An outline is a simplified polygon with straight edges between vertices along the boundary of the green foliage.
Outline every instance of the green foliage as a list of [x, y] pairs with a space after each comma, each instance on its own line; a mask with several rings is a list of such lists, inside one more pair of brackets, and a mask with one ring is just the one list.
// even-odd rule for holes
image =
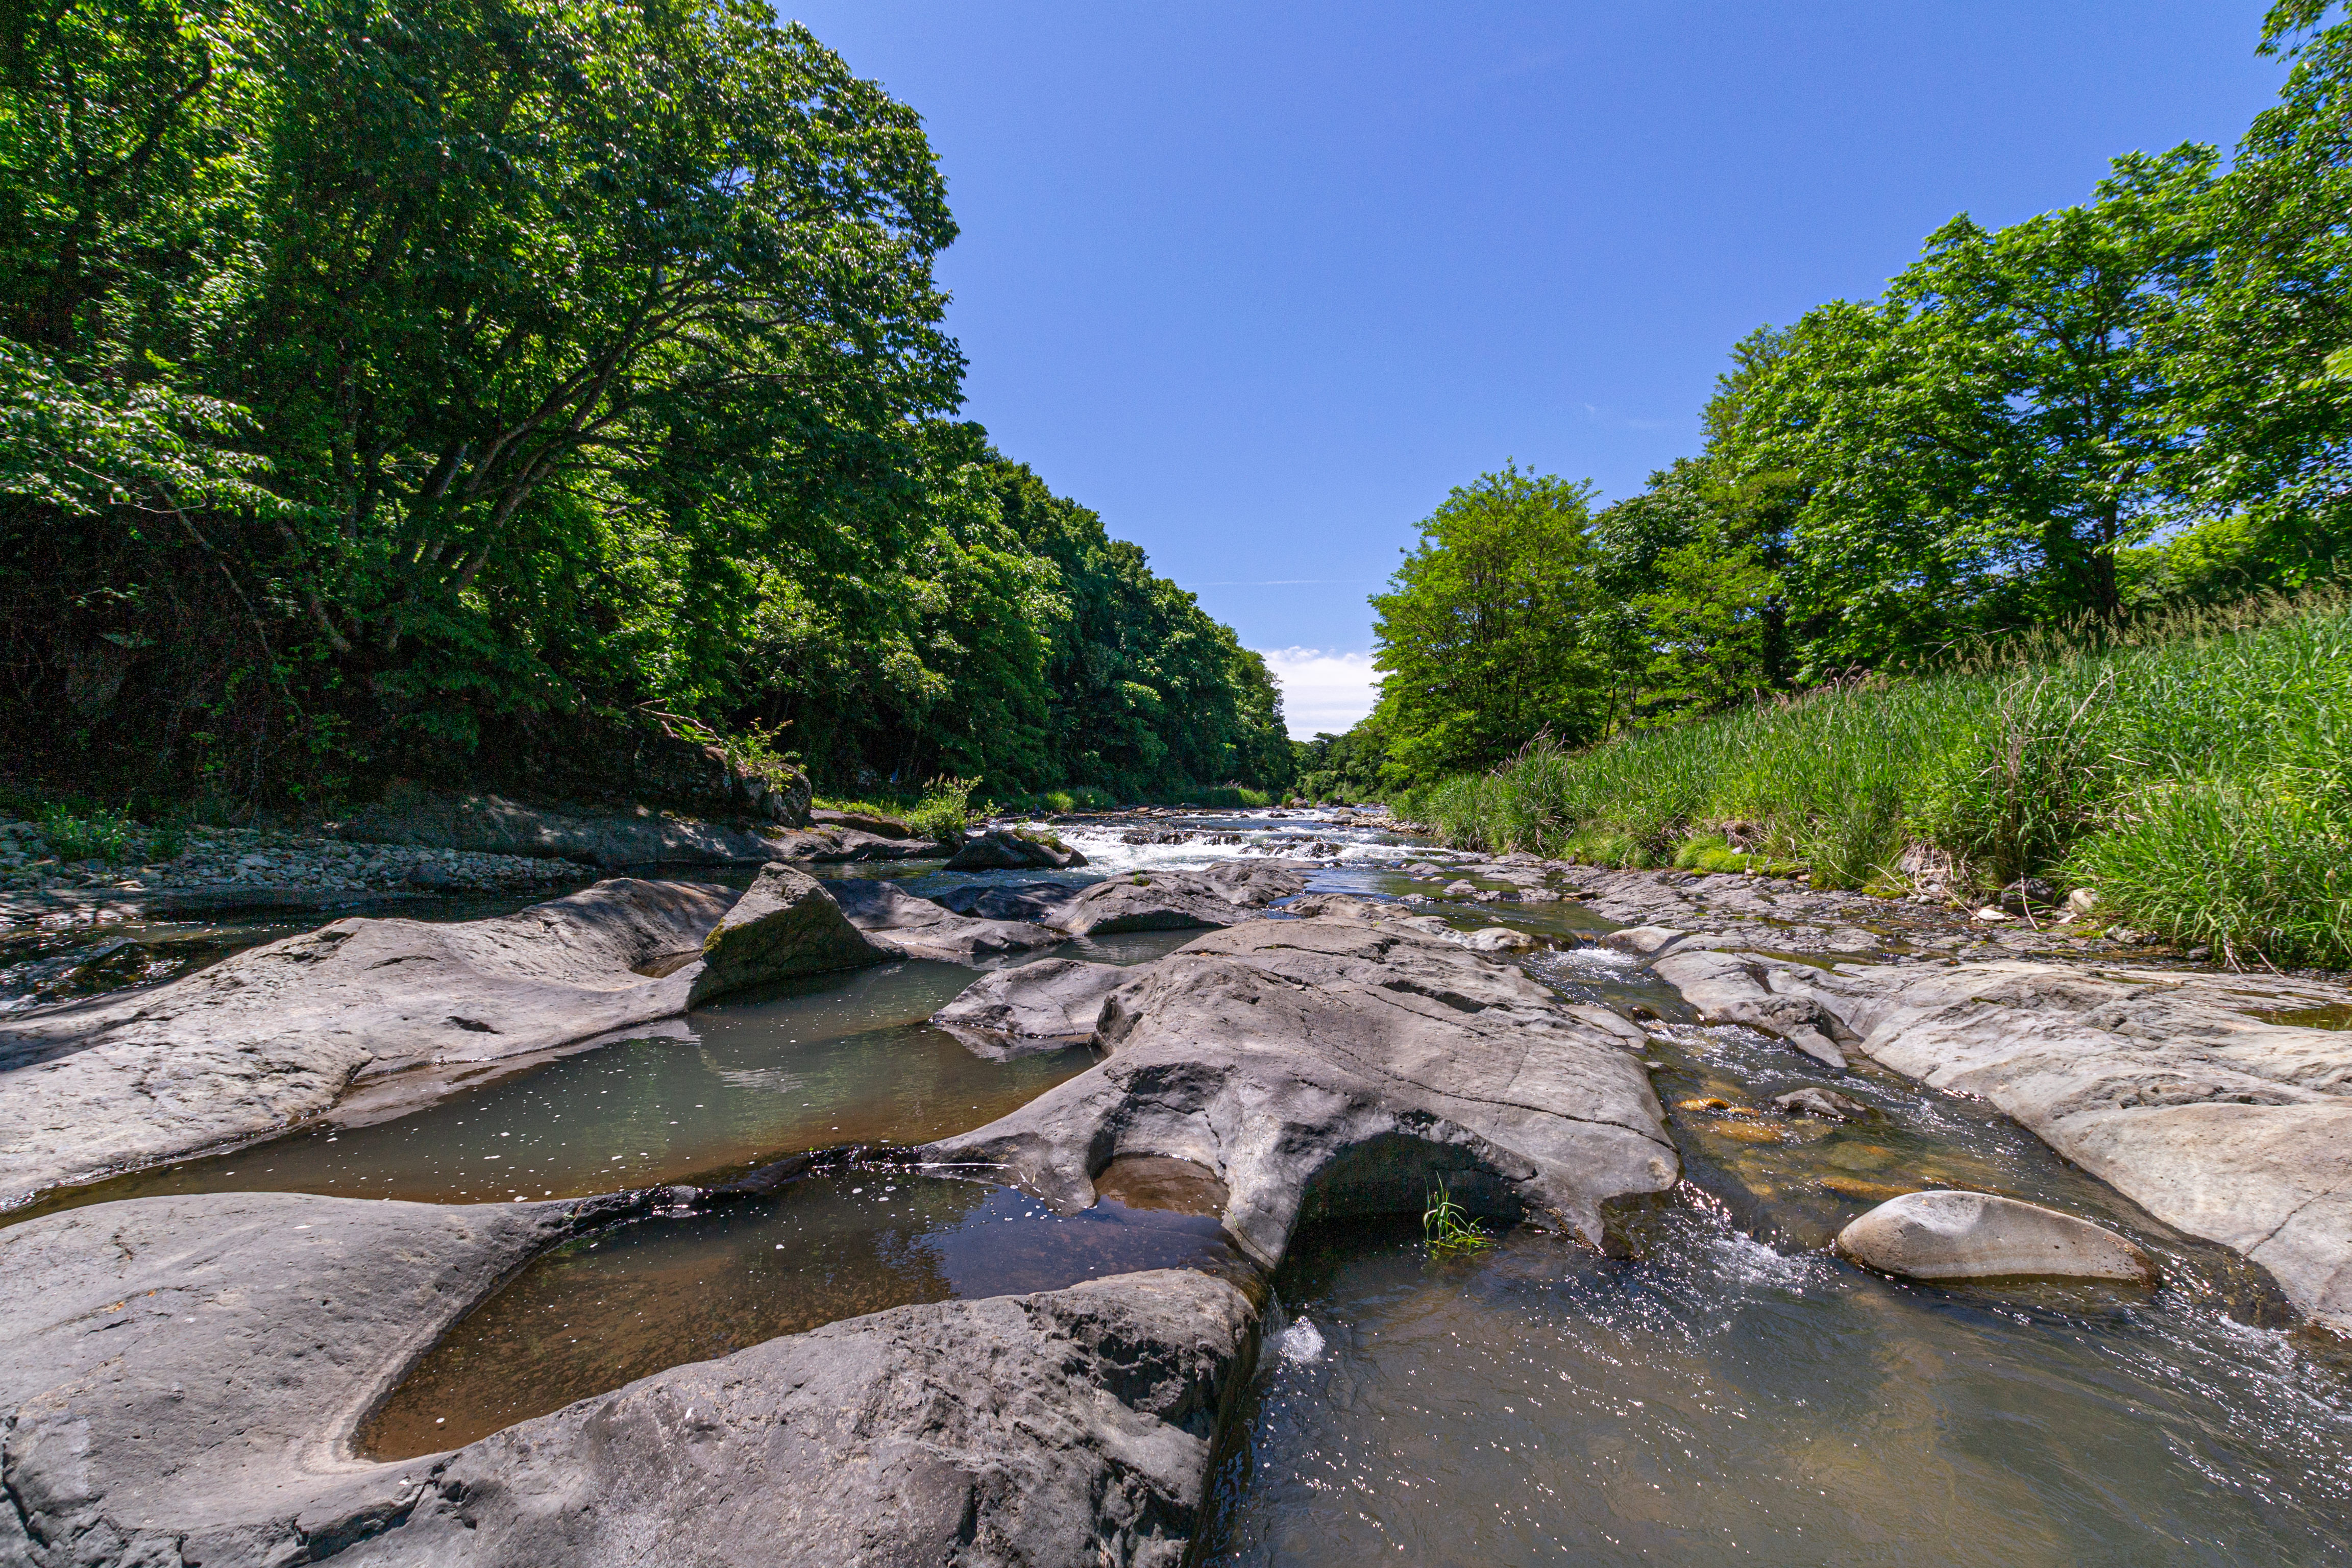
[[1803, 867], [1817, 886], [1901, 886], [1903, 856], [1914, 845], [1939, 852], [1979, 896], [2028, 873], [2084, 880], [2131, 923], [2250, 962], [2352, 964], [2352, 889], [2344, 868], [2352, 829], [2352, 611], [2337, 597], [2162, 616], [2067, 644], [2043, 637], [1987, 649], [1971, 666], [1911, 680], [1861, 682], [1669, 729], [1632, 731], [1578, 753], [1541, 737], [1504, 767], [1398, 797], [1397, 808], [1451, 844], [1497, 852], [1519, 847], [1610, 865], [1792, 872]]
[[1439, 1257], [1454, 1257], [1474, 1253], [1492, 1246], [1495, 1241], [1465, 1210], [1452, 1199], [1446, 1184], [1440, 1178], [1426, 1194], [1427, 1207], [1423, 1217], [1426, 1244], [1433, 1254]]
[[1583, 633], [1582, 621], [1600, 603], [1591, 569], [1598, 550], [1588, 504], [1591, 488], [1508, 468], [1455, 490], [1421, 527], [1421, 542], [1394, 574], [1390, 591], [1373, 596], [1379, 667], [1384, 673], [1380, 710], [1388, 742], [1386, 772], [1406, 784], [1496, 763], [1546, 729], [1577, 739], [1598, 732], [1605, 717], [1606, 666]]
[[1311, 801], [1351, 804], [1377, 798], [1381, 793], [1381, 773], [1388, 759], [1384, 730], [1377, 711], [1344, 734], [1318, 733], [1309, 742], [1291, 742], [1296, 792]]
[[954, 422], [962, 368], [931, 266], [956, 232], [917, 114], [751, 0], [62, 0], [0, 16], [0, 658], [8, 677], [0, 721], [20, 759], [80, 779], [108, 769], [293, 798], [398, 772], [467, 776], [541, 716], [645, 715], [779, 777], [794, 759], [854, 789], [952, 773], [1008, 792], [1070, 782], [1134, 793], [1203, 780], [1288, 781], [1277, 694], [1261, 662], [1102, 527]]
[[970, 825], [970, 798], [978, 780], [942, 775], [930, 781], [918, 804], [905, 815], [905, 819], [919, 837], [939, 843], [952, 843], [960, 839]]
[[79, 814], [59, 805], [45, 809], [38, 819], [39, 829], [51, 852], [63, 862], [89, 860], [120, 864], [131, 858], [134, 826], [123, 814], [100, 806]]
[[[1379, 753], [1396, 806], [1456, 844], [1541, 849], [1614, 865], [1805, 871], [1822, 886], [1896, 888], [1908, 849], [1933, 849], [1979, 893], [2033, 871], [2086, 877], [2136, 923], [2252, 959], [2345, 963], [2347, 728], [2345, 610], [2326, 590], [2352, 558], [2352, 17], [2329, 0], [2281, 0], [2266, 16], [2262, 48], [2291, 61], [2287, 83], [2228, 159], [2202, 145], [2120, 158], [2087, 201], [1998, 229], [1956, 216], [1874, 300], [1834, 300], [1741, 341], [1704, 415], [1705, 447], [1599, 515], [1589, 540], [1528, 494], [1584, 496], [1558, 481], [1492, 477], [1447, 503], [1380, 609], [1387, 683], [1372, 721], [1300, 756], [1305, 778], [1328, 789], [1339, 757]], [[1472, 637], [1495, 583], [1546, 608], [1540, 635], [1512, 629], [1500, 659]], [[1497, 546], [1549, 518], [1557, 537], [1543, 574], [1513, 573]], [[1529, 704], [1570, 689], [1585, 699], [1549, 715]]]

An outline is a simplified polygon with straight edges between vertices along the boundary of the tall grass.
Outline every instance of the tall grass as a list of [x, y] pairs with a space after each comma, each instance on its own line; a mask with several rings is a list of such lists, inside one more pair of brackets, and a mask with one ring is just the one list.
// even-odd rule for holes
[[2011, 642], [1933, 674], [1829, 689], [1672, 729], [1641, 731], [1574, 753], [1542, 737], [1494, 773], [1453, 778], [1394, 803], [1449, 843], [1495, 851], [1523, 848], [1622, 865], [1721, 862], [1683, 852], [1696, 841], [1806, 868], [1818, 886], [1900, 886], [1906, 850], [1928, 849], [1948, 859], [1960, 884], [1983, 892], [2033, 873], [2087, 882], [2126, 921], [2246, 962], [2352, 965], [2352, 606], [2334, 597], [2152, 620], [2119, 634]]

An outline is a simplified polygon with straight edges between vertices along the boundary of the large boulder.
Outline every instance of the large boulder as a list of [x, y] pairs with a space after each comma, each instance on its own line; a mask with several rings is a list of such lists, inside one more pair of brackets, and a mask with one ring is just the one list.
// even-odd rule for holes
[[704, 961], [688, 998], [688, 1005], [700, 1005], [734, 992], [787, 978], [861, 967], [887, 961], [897, 954], [872, 942], [849, 921], [824, 884], [786, 864], [764, 866], [755, 881], [703, 941]]
[[1550, 991], [1514, 966], [1391, 924], [1347, 920], [1254, 921], [1207, 934], [1136, 973], [1107, 1001], [1097, 1033], [1109, 1058], [992, 1125], [929, 1146], [924, 1158], [1008, 1172], [1055, 1203], [1081, 1207], [1094, 1200], [1092, 1177], [1116, 1156], [1150, 1155], [1193, 1161], [1228, 1184], [1224, 1225], [1248, 1256], [1274, 1267], [1309, 1200], [1328, 1213], [1422, 1211], [1431, 1179], [1446, 1177], [1459, 1199], [1491, 1214], [1529, 1209], [1597, 1241], [1603, 1200], [1671, 1187], [1679, 1167], [1644, 1069], [1611, 1037], [1567, 1011]]
[[1908, 1194], [1882, 1205], [1848, 1224], [1835, 1238], [1836, 1250], [1850, 1259], [1887, 1273], [1925, 1279], [2046, 1277], [2152, 1283], [2157, 1273], [2151, 1259], [2134, 1243], [2088, 1221], [2021, 1201], [1976, 1192], [1936, 1191]]
[[409, 1364], [499, 1282], [548, 1245], [645, 1207], [643, 1198], [497, 1205], [429, 1205], [272, 1194], [227, 1194], [98, 1205], [0, 1230], [0, 1429], [10, 1506], [0, 1509], [0, 1561], [42, 1568], [247, 1568], [331, 1557], [349, 1564], [622, 1565], [755, 1562], [1014, 1564], [1100, 1561], [1175, 1567], [1202, 1523], [1215, 1425], [1248, 1376], [1257, 1331], [1250, 1300], [1226, 1282], [1181, 1270], [1119, 1276], [1051, 1293], [898, 1308], [658, 1373], [444, 1455], [377, 1464], [350, 1457], [359, 1425]]
[[1054, 836], [1031, 830], [1000, 827], [983, 831], [969, 838], [946, 862], [946, 870], [973, 870], [1037, 868], [1060, 869], [1087, 865], [1086, 856]]
[[1000, 1060], [1063, 1048], [1092, 1041], [1108, 995], [1137, 973], [1118, 965], [1062, 959], [1048, 959], [984, 975], [931, 1018], [980, 1056]]
[[814, 808], [807, 814], [810, 824], [815, 827], [847, 829], [894, 840], [906, 840], [917, 837], [914, 827], [901, 819], [878, 814], [844, 811], [827, 808]]
[[271, 1131], [328, 1110], [356, 1080], [428, 1062], [483, 1062], [533, 1054], [681, 1013], [701, 968], [691, 960], [732, 899], [725, 888], [620, 879], [498, 919], [446, 923], [352, 918], [231, 956], [189, 977], [154, 989], [24, 1010], [0, 1021], [0, 1199]]
[[1077, 936], [1139, 931], [1225, 927], [1259, 917], [1275, 900], [1302, 892], [1307, 883], [1304, 872], [1285, 867], [1229, 862], [1202, 872], [1158, 871], [1118, 877], [1088, 887], [1052, 917], [1051, 924]]
[[872, 943], [902, 956], [971, 965], [986, 960], [1054, 945], [1069, 940], [1065, 933], [1026, 921], [973, 919], [955, 914], [936, 902], [907, 893], [894, 882], [878, 879], [844, 879], [828, 884], [830, 891], [849, 920]]
[[2269, 1270], [2291, 1301], [2318, 1322], [2352, 1334], [2352, 1032], [2310, 1025], [2349, 1016], [2352, 987], [2321, 979], [2013, 961], [1951, 965], [1788, 965], [1767, 972], [1776, 992], [1809, 997], [1836, 1017], [1874, 1060], [1933, 1086], [1984, 1098], [2166, 1224], [2234, 1249]]

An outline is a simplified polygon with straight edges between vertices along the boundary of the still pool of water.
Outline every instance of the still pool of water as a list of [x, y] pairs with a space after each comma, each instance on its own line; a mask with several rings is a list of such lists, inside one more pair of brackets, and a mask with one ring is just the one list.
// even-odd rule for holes
[[[265, 1189], [428, 1202], [475, 1202], [583, 1195], [655, 1184], [712, 1183], [790, 1152], [848, 1144], [917, 1143], [987, 1123], [1093, 1064], [1092, 1050], [1077, 1048], [1003, 1063], [982, 1060], [926, 1020], [976, 978], [961, 965], [911, 961], [803, 981], [696, 1012], [668, 1028], [519, 1069], [485, 1085], [450, 1093], [409, 1114], [356, 1125], [335, 1119], [223, 1154], [185, 1161], [55, 1194], [8, 1215], [12, 1222], [63, 1208], [134, 1196]], [[1166, 952], [1191, 932], [1141, 932], [1052, 950], [1104, 962], [1133, 962]]]
[[360, 1449], [373, 1458], [400, 1458], [448, 1448], [674, 1365], [723, 1355], [776, 1336], [904, 1304], [1053, 1289], [1110, 1274], [1169, 1267], [1236, 1268], [1216, 1217], [1158, 1205], [1147, 1191], [1064, 1217], [1013, 1190], [878, 1167], [789, 1181], [770, 1195], [719, 1205], [699, 1214], [646, 1218], [567, 1244], [545, 1255], [457, 1326], [403, 1383], [361, 1434]]

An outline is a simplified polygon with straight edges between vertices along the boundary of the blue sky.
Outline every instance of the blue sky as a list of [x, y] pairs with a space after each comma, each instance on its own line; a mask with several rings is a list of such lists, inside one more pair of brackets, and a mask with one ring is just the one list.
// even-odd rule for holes
[[1870, 296], [1953, 213], [2004, 223], [2084, 197], [2116, 153], [2201, 139], [2228, 144], [2274, 93], [2281, 68], [2254, 56], [2260, 0], [2107, 3], [1345, 5], [948, 4], [946, 0], [803, 0], [779, 7], [923, 114], [963, 235], [940, 268], [970, 367], [967, 413], [1058, 491], [1094, 508], [1285, 674], [1294, 732], [1343, 728], [1369, 704], [1370, 615], [1365, 604], [1446, 489], [1511, 460], [1625, 494], [1696, 442], [1696, 415], [1733, 341], [1829, 298]]

